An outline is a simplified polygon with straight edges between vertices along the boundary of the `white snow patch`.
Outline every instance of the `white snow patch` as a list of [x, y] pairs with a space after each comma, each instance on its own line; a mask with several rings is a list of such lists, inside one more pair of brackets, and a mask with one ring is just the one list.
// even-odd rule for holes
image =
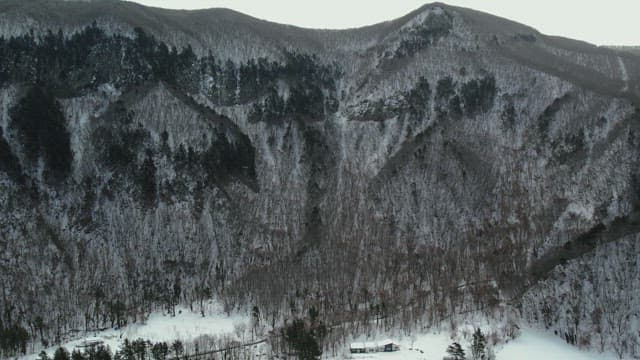
[[595, 208], [592, 204], [588, 204], [573, 202], [566, 207], [565, 211], [561, 214], [553, 225], [554, 229], [560, 229], [575, 226], [576, 221], [581, 222], [585, 220], [589, 222], [594, 219]]
[[115, 87], [112, 83], [104, 83], [98, 86], [98, 90], [109, 97], [111, 99], [113, 99], [118, 97], [123, 93]]
[[621, 72], [622, 78], [622, 79], [625, 83], [623, 90], [624, 91], [628, 91], [629, 89], [629, 77], [627, 69], [624, 63], [624, 62], [620, 56], [617, 57]]
[[[250, 323], [249, 318], [238, 313], [228, 316], [223, 312], [220, 304], [211, 302], [208, 307], [204, 317], [198, 312], [193, 312], [184, 307], [176, 307], [176, 317], [160, 313], [152, 313], [145, 323], [131, 324], [120, 329], [111, 329], [103, 331], [90, 333], [83, 337], [62, 344], [67, 350], [72, 351], [86, 340], [101, 340], [114, 352], [118, 350], [125, 339], [134, 340], [140, 338], [154, 342], [159, 342], [163, 341], [168, 343], [178, 339], [184, 342], [193, 340], [202, 335], [215, 335], [232, 334], [237, 325]], [[38, 354], [31, 354], [20, 358], [20, 360], [34, 360], [38, 358]], [[51, 358], [58, 347], [58, 345], [45, 349]]]
[[244, 317], [236, 314], [228, 317], [218, 310], [216, 313], [204, 317], [199, 313], [192, 312], [185, 308], [177, 308], [175, 317], [164, 315], [159, 313], [155, 313], [150, 316], [144, 325], [140, 325], [128, 326], [125, 330], [123, 337], [131, 339], [142, 338], [153, 342], [170, 341], [177, 339], [186, 340], [192, 340], [199, 336], [204, 334], [215, 335], [230, 333], [234, 331], [234, 325], [249, 321]]
[[413, 18], [400, 28], [403, 30], [409, 30], [414, 29], [421, 26], [431, 15], [444, 15], [444, 11], [441, 7], [436, 7], [425, 11], [419, 14]]
[[584, 204], [570, 203], [567, 207], [565, 213], [571, 215], [582, 217], [589, 220], [593, 218], [594, 213], [595, 209], [594, 209], [593, 205], [589, 204], [585, 205]]
[[560, 338], [548, 333], [533, 329], [523, 329], [521, 336], [505, 345], [497, 353], [497, 360], [506, 360], [510, 359], [527, 360], [537, 360], [541, 359], [548, 360], [612, 360], [617, 358], [614, 354], [608, 353], [601, 353], [584, 351], [569, 345]]
[[9, 109], [13, 104], [16, 94], [17, 90], [14, 86], [10, 86], [0, 90], [0, 127], [2, 127], [6, 137], [9, 120]]

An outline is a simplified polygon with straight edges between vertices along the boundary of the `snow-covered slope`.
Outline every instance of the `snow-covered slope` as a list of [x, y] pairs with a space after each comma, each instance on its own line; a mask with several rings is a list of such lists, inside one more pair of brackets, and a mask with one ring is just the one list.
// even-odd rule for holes
[[[316, 313], [317, 320], [333, 326], [324, 346], [331, 346], [372, 327], [407, 329], [455, 320], [457, 314], [481, 311], [491, 318], [508, 311], [521, 323], [548, 329], [571, 344], [634, 355], [640, 352], [636, 323], [634, 285], [640, 279], [636, 268], [640, 177], [640, 58], [630, 53], [544, 35], [527, 26], [479, 12], [438, 3], [426, 5], [402, 18], [359, 29], [334, 31], [303, 29], [262, 21], [228, 10], [174, 11], [109, 0], [82, 2], [0, 0], [0, 200], [5, 210], [0, 216], [0, 330], [29, 335], [30, 350], [61, 341], [69, 332], [127, 325], [151, 312], [184, 304], [198, 308], [215, 294], [227, 309], [247, 311], [269, 331]], [[1, 353], [14, 354], [25, 343], [22, 335]]]

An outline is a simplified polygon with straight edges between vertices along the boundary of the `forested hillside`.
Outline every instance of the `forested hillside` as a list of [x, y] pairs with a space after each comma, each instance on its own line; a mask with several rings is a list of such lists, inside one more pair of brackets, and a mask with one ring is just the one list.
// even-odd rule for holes
[[327, 350], [369, 329], [417, 329], [455, 320], [474, 312], [512, 325], [498, 335], [506, 336], [521, 323], [547, 329], [574, 345], [634, 357], [640, 353], [636, 289], [640, 282], [637, 242], [640, 229], [640, 57], [628, 52], [543, 35], [529, 27], [467, 9], [432, 3], [394, 21], [354, 30], [311, 30], [270, 23], [227, 10], [171, 11], [111, 0], [86, 2], [1, 0], [0, 5], [0, 259], [0, 356], [9, 357], [59, 343], [78, 331], [120, 327], [143, 320], [153, 311], [173, 312], [178, 304], [201, 310], [208, 299], [218, 298], [228, 311], [245, 312], [274, 335], [273, 348], [295, 353], [311, 337]]

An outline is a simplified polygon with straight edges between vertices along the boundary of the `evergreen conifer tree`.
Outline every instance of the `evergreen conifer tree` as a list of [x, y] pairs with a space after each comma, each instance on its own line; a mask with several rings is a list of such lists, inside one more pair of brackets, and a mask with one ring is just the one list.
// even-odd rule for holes
[[38, 360], [50, 360], [50, 359], [47, 353], [44, 350], [39, 353]]
[[55, 352], [53, 358], [53, 360], [70, 360], [70, 355], [68, 351], [63, 347], [59, 347]]
[[475, 360], [487, 360], [486, 347], [486, 339], [480, 328], [477, 328], [473, 334], [471, 349], [472, 353], [472, 358]]
[[460, 344], [456, 342], [455, 342], [450, 345], [449, 346], [446, 351], [450, 355], [453, 360], [465, 360], [466, 358], [465, 353]]

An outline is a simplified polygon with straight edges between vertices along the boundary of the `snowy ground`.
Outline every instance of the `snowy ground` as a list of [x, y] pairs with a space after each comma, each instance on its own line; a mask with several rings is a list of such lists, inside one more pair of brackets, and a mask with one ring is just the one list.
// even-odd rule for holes
[[[567, 344], [561, 339], [551, 334], [532, 329], [524, 329], [518, 339], [496, 349], [497, 360], [613, 360], [618, 358], [613, 354], [582, 351]], [[401, 350], [393, 353], [351, 354], [335, 358], [337, 359], [345, 358], [350, 359], [411, 360], [439, 360], [446, 356], [446, 348], [452, 341], [447, 333], [430, 333], [416, 336], [413, 342], [410, 338], [396, 339], [401, 346]], [[469, 353], [469, 344], [461, 340], [464, 350]]]
[[505, 345], [502, 349], [498, 349], [497, 354], [498, 360], [508, 360], [512, 359], [525, 360], [592, 360], [612, 360], [617, 358], [614, 354], [610, 353], [587, 352], [569, 345], [558, 337], [551, 334], [531, 329], [525, 329], [520, 337], [513, 341]]
[[236, 315], [229, 317], [220, 312], [204, 317], [199, 313], [195, 313], [191, 312], [187, 309], [180, 309], [182, 313], [177, 313], [175, 317], [167, 316], [157, 313], [151, 315], [144, 325], [137, 325], [129, 326], [123, 330], [123, 338], [135, 339], [140, 338], [154, 342], [165, 341], [171, 341], [176, 339], [187, 340], [191, 340], [200, 335], [207, 334], [219, 334], [230, 333], [234, 331], [234, 325], [249, 321], [246, 318]]
[[[114, 351], [120, 348], [121, 343], [126, 339], [134, 340], [140, 338], [154, 342], [163, 341], [169, 342], [178, 339], [185, 341], [192, 340], [201, 335], [219, 335], [233, 333], [236, 326], [250, 323], [247, 317], [237, 314], [230, 316], [225, 315], [217, 305], [212, 303], [205, 317], [184, 308], [177, 309], [175, 317], [156, 313], [152, 314], [144, 324], [133, 324], [122, 329], [88, 334], [85, 337], [63, 344], [70, 352], [86, 338], [99, 338]], [[552, 334], [533, 329], [525, 328], [517, 339], [495, 349], [497, 360], [611, 360], [618, 359], [613, 353], [605, 353], [587, 352], [571, 346]], [[346, 348], [342, 356], [327, 358], [331, 359], [369, 359], [392, 360], [439, 360], [446, 356], [446, 348], [452, 342], [449, 331], [427, 333], [402, 338], [381, 334], [375, 338], [361, 338], [355, 340], [360, 342], [381, 340], [390, 337], [399, 343], [401, 350], [392, 353], [350, 354]], [[459, 340], [465, 351], [469, 352], [469, 341]], [[21, 360], [35, 360], [38, 354], [32, 354], [21, 358]], [[52, 347], [46, 350], [51, 357], [57, 347]], [[468, 325], [467, 333], [471, 332], [473, 327]]]
[[[371, 359], [394, 360], [410, 360], [435, 359], [439, 360], [446, 355], [445, 351], [447, 347], [451, 342], [448, 335], [443, 333], [434, 333], [415, 336], [414, 340], [409, 338], [401, 339], [396, 339], [400, 346], [401, 350], [396, 352], [384, 353], [356, 354], [346, 356], [346, 358], [353, 359]], [[336, 358], [340, 359], [341, 357]]]
[[[192, 340], [201, 335], [220, 335], [234, 332], [234, 327], [240, 324], [248, 323], [249, 319], [243, 315], [235, 314], [228, 316], [224, 313], [219, 305], [211, 303], [205, 317], [198, 312], [192, 312], [187, 308], [176, 307], [176, 317], [158, 313], [152, 313], [144, 324], [139, 323], [130, 325], [118, 330], [111, 329], [100, 332], [90, 333], [83, 337], [63, 344], [70, 352], [86, 338], [99, 338], [114, 352], [119, 349], [124, 339], [134, 340], [140, 338], [154, 342], [166, 341], [171, 342], [177, 339], [184, 341]], [[21, 360], [33, 360], [37, 358], [37, 353], [21, 357]], [[45, 349], [51, 357], [58, 346]]]

